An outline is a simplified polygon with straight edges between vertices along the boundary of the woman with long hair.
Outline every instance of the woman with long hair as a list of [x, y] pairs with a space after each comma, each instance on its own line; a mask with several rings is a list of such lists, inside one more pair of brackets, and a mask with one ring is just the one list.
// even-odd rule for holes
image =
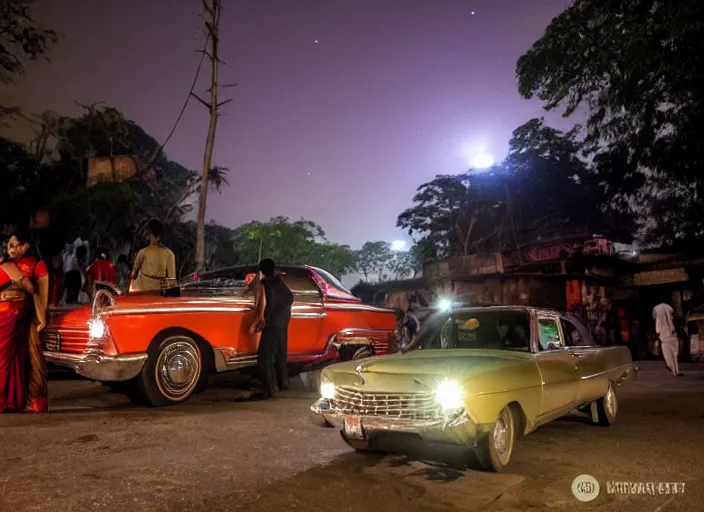
[[7, 256], [0, 265], [0, 412], [21, 412], [26, 409], [32, 412], [44, 412], [48, 411], [47, 369], [41, 346], [40, 334], [46, 325], [46, 312], [48, 300], [49, 284], [48, 272], [45, 263], [31, 253], [31, 242], [28, 232], [18, 231], [10, 237], [7, 250]]

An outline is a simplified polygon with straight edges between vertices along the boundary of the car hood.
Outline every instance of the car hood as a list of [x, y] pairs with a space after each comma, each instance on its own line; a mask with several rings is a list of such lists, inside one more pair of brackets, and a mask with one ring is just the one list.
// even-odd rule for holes
[[422, 388], [433, 389], [440, 381], [448, 379], [465, 383], [487, 373], [504, 370], [512, 366], [524, 363], [531, 360], [531, 354], [524, 352], [514, 352], [494, 350], [421, 350], [405, 354], [382, 356], [337, 364], [325, 369], [322, 374], [322, 379], [328, 379], [337, 385], [362, 386], [370, 392], [408, 392]]

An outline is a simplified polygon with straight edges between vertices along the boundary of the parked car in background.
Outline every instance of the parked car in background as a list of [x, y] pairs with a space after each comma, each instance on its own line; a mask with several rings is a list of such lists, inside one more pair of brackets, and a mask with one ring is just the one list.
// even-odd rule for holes
[[[259, 335], [249, 335], [249, 328], [253, 319], [254, 294], [247, 285], [257, 270], [255, 266], [240, 266], [203, 274], [173, 291], [119, 295], [103, 290], [96, 293], [92, 306], [51, 309], [44, 337], [46, 359], [51, 363], [70, 368], [89, 379], [104, 382], [153, 407], [181, 403], [194, 393], [205, 388], [211, 374], [234, 370], [245, 370], [256, 365]], [[307, 266], [279, 267], [294, 296], [294, 301], [288, 339], [288, 363], [292, 375], [338, 361], [386, 354], [395, 348], [396, 317], [393, 311], [364, 305], [325, 270]]]
[[312, 421], [319, 426], [339, 429], [344, 440], [356, 450], [376, 449], [382, 437], [414, 436], [429, 444], [453, 445], [473, 451], [486, 470], [501, 471], [509, 464], [517, 438], [575, 409], [588, 413], [593, 423], [608, 426], [614, 423], [617, 413], [616, 387], [636, 373], [629, 350], [624, 346], [596, 347], [589, 331], [577, 317], [551, 310], [500, 306], [480, 308], [467, 307], [437, 312], [426, 320], [418, 336], [419, 348], [405, 354], [337, 364], [324, 368], [320, 378], [321, 398], [311, 406]]

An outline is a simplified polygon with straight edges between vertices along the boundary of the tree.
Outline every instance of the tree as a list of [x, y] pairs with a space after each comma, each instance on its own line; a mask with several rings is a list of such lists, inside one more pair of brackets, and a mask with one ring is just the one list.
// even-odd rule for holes
[[357, 254], [356, 265], [358, 270], [364, 277], [366, 282], [369, 280], [369, 276], [373, 274], [377, 274], [379, 282], [385, 280], [385, 271], [390, 263], [392, 258], [391, 244], [381, 241], [376, 242], [366, 242]]
[[220, 24], [222, 12], [222, 0], [203, 0], [205, 24], [207, 32], [207, 39], [210, 44], [210, 51], [204, 50], [211, 63], [211, 84], [209, 90], [210, 97], [208, 103], [192, 93], [200, 102], [208, 108], [210, 117], [209, 127], [206, 142], [201, 179], [203, 185], [199, 189], [199, 197], [197, 221], [196, 258], [196, 265], [199, 271], [203, 269], [205, 262], [205, 221], [208, 191], [209, 187], [209, 178], [213, 169], [212, 160], [219, 109], [226, 102], [218, 103], [219, 83], [219, 66], [221, 62], [219, 58]]
[[403, 279], [409, 277], [416, 277], [417, 271], [417, 267], [414, 260], [416, 255], [410, 250], [408, 251], [399, 251], [394, 253], [389, 263], [389, 270], [394, 279]]
[[416, 251], [421, 266], [433, 260], [476, 253], [501, 252], [516, 250], [520, 259], [520, 247], [553, 236], [561, 237], [599, 232], [625, 237], [631, 226], [629, 216], [604, 213], [604, 206], [609, 199], [600, 183], [601, 178], [581, 159], [578, 128], [565, 133], [545, 125], [543, 119], [533, 119], [514, 130], [509, 146], [509, 153], [505, 161], [487, 171], [474, 171], [454, 176], [439, 176], [434, 180], [421, 186], [413, 201], [417, 204], [399, 215], [398, 225], [408, 230], [410, 235], [420, 235]]
[[0, 180], [3, 184], [3, 195], [0, 204], [0, 230], [5, 226], [28, 225], [31, 214], [37, 209], [34, 199], [36, 190], [41, 187], [40, 178], [44, 173], [42, 167], [35, 160], [25, 147], [18, 143], [0, 137]]
[[[93, 243], [121, 249], [126, 243], [134, 249], [141, 240], [142, 229], [151, 218], [163, 219], [168, 231], [183, 232], [179, 225], [191, 208], [187, 200], [200, 188], [200, 177], [194, 172], [168, 159], [159, 143], [134, 122], [129, 120], [117, 109], [96, 104], [84, 106], [85, 114], [77, 118], [62, 117], [52, 113], [40, 116], [35, 126], [35, 139], [30, 145], [30, 152], [15, 143], [7, 159], [14, 163], [1, 165], [7, 183], [14, 183], [19, 203], [6, 200], [3, 206], [10, 205], [17, 224], [24, 224], [29, 215], [38, 209], [49, 210], [53, 220], [50, 233], [54, 246], [59, 248], [67, 241], [79, 236]], [[106, 181], [87, 187], [88, 157], [108, 157], [130, 155], [136, 162], [137, 173], [123, 181]], [[209, 182], [214, 189], [227, 183], [226, 169], [213, 168]]]
[[605, 208], [609, 199], [600, 183], [600, 178], [580, 157], [579, 126], [565, 133], [545, 125], [544, 119], [532, 119], [515, 130], [509, 143], [509, 153], [503, 165], [507, 173], [505, 179], [507, 227], [515, 246], [533, 242], [538, 238], [562, 237], [597, 232], [622, 238], [630, 236], [630, 219], [622, 215], [614, 218], [614, 212]]
[[338, 276], [345, 275], [354, 269], [355, 259], [354, 255], [348, 246], [335, 244], [328, 241], [322, 228], [314, 222], [303, 219], [295, 221], [280, 216], [271, 219], [267, 222], [253, 221], [236, 228], [233, 233], [232, 240], [239, 264], [254, 264], [266, 257], [271, 258], [281, 264], [299, 265], [304, 264], [320, 267]]
[[[0, 84], [12, 83], [15, 76], [24, 74], [26, 61], [45, 58], [51, 45], [59, 39], [57, 33], [34, 20], [32, 8], [33, 0], [0, 0]], [[3, 115], [16, 113], [19, 109], [0, 104], [0, 119]]]
[[496, 219], [504, 200], [503, 171], [499, 166], [491, 170], [480, 172], [470, 172], [458, 175], [439, 175], [435, 179], [420, 186], [413, 200], [416, 204], [399, 215], [397, 222], [397, 226], [407, 230], [411, 236], [418, 235], [426, 251], [431, 246], [435, 247], [435, 257], [439, 259], [455, 255], [465, 255], [485, 249], [491, 241], [496, 239], [500, 231]]
[[[704, 142], [699, 135], [704, 124], [704, 102], [699, 91], [704, 78], [704, 6], [695, 0], [670, 1], [656, 0], [577, 0], [549, 25], [543, 36], [517, 62], [519, 92], [526, 98], [538, 97], [548, 110], [560, 109], [567, 118], [582, 106], [588, 113], [584, 151], [594, 162], [601, 182], [612, 199], [611, 206], [621, 211], [638, 213], [646, 218], [641, 221], [645, 236], [666, 241], [694, 239], [704, 235], [704, 208], [698, 200], [704, 193], [704, 178], [699, 171], [704, 163]], [[652, 210], [670, 212], [661, 222], [652, 222]]]
[[[196, 271], [195, 255], [197, 223], [190, 221], [186, 222], [176, 222], [171, 224], [165, 232], [165, 243], [172, 249], [175, 254], [178, 267], [177, 271], [180, 276], [188, 275]], [[232, 238], [234, 230], [210, 221], [206, 227], [206, 257], [205, 270], [213, 270], [237, 264], [237, 255], [232, 245]]]

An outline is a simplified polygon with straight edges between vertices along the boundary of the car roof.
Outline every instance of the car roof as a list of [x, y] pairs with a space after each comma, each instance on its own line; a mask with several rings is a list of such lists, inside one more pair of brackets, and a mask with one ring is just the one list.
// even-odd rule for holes
[[535, 312], [536, 314], [550, 316], [567, 316], [567, 313], [554, 309], [544, 308], [540, 308], [532, 306], [516, 305], [498, 305], [494, 306], [460, 306], [452, 309], [455, 311], [465, 311], [469, 312], [474, 311], [518, 311]]

